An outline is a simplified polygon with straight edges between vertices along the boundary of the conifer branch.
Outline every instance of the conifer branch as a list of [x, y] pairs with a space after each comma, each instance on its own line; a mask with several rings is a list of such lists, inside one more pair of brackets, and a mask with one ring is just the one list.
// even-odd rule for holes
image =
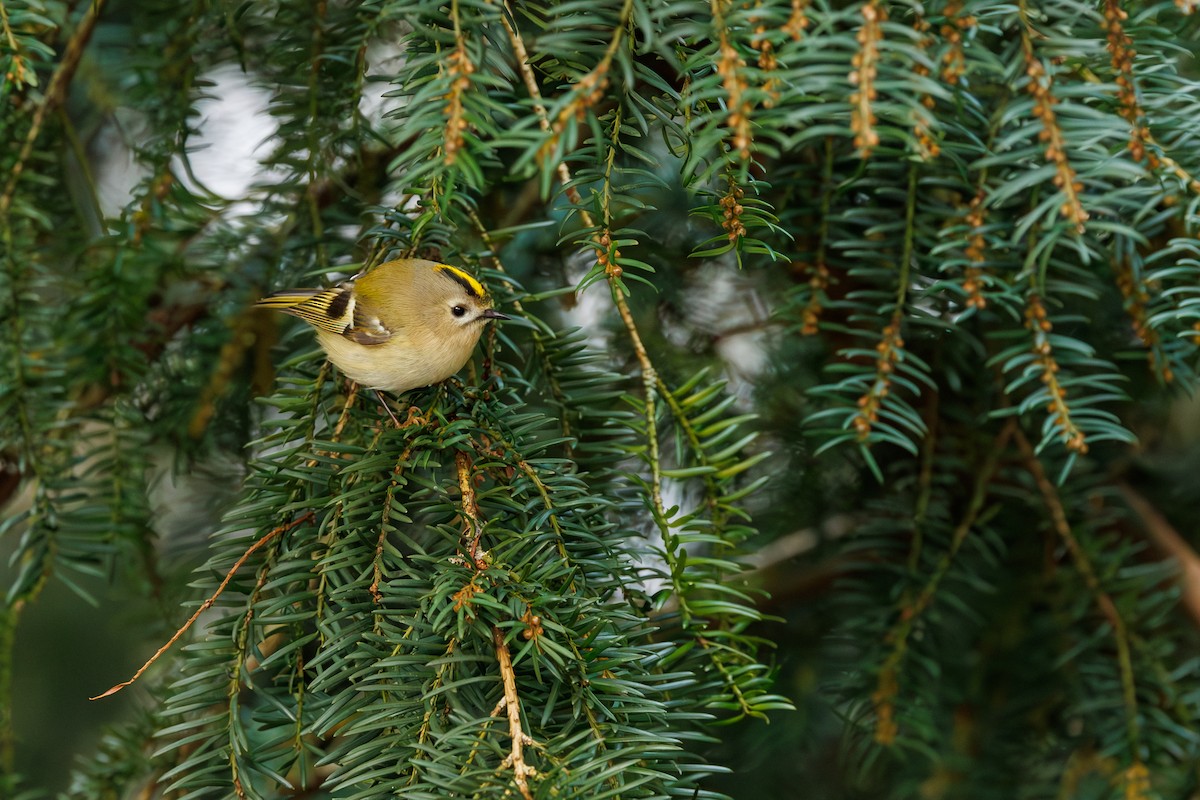
[[918, 492], [914, 507], [912, 540], [906, 564], [909, 575], [917, 575], [925, 542], [925, 528], [933, 497], [934, 467], [939, 440], [938, 435], [938, 414], [940, 394], [936, 392], [931, 392], [926, 395], [926, 400], [922, 415], [926, 425], [926, 433], [922, 440], [921, 453], [921, 464], [917, 479]]
[[1175, 176], [1186, 188], [1196, 195], [1200, 195], [1200, 180], [1176, 160], [1167, 154], [1166, 148], [1161, 145], [1152, 134], [1146, 133], [1143, 140], [1154, 147], [1154, 156], [1164, 169]]
[[799, 41], [802, 37], [810, 22], [806, 12], [811, 0], [791, 0], [790, 17], [781, 30], [788, 35], [795, 41]]
[[211, 608], [240, 568], [252, 554], [281, 535], [286, 533], [307, 522], [311, 522], [315, 516], [313, 512], [309, 512], [292, 521], [276, 528], [261, 537], [249, 546], [228, 571], [216, 589], [197, 609], [193, 614], [135, 673], [131, 678], [114, 686], [100, 694], [89, 698], [94, 701], [113, 695], [136, 681], [176, 642], [186, 633], [204, 612]]
[[1151, 323], [1149, 319], [1150, 288], [1145, 280], [1135, 272], [1131, 257], [1118, 258], [1113, 263], [1117, 286], [1124, 300], [1123, 304], [1135, 334], [1145, 348], [1148, 364], [1151, 371], [1160, 376], [1164, 383], [1174, 382], [1175, 375], [1168, 356], [1163, 352], [1161, 338], [1158, 331]]
[[4, 4], [0, 3], [0, 29], [3, 33], [12, 59], [12, 63], [9, 74], [5, 76], [5, 81], [11, 81], [16, 87], [23, 86], [26, 82], [25, 74], [27, 69], [23, 63], [25, 59], [21, 54], [21, 48], [14, 34], [7, 9]]
[[105, 0], [90, 0], [86, 5], [86, 10], [78, 26], [66, 44], [62, 56], [48, 85], [44, 96], [35, 109], [25, 136], [0, 197], [0, 218], [7, 220], [19, 181], [36, 143], [48, 114], [56, 110], [64, 101], [87, 44], [90, 40], [105, 4]]
[[717, 36], [717, 70], [722, 79], [728, 111], [726, 123], [732, 135], [731, 150], [743, 162], [750, 161], [753, 138], [751, 123], [752, 104], [747, 96], [749, 87], [743, 74], [746, 68], [746, 62], [734, 44], [732, 32], [727, 24], [725, 16], [727, 8], [732, 6], [731, 0], [711, 0], [711, 17]]
[[392, 477], [387, 488], [372, 563], [372, 581], [368, 589], [374, 601], [378, 605], [382, 604], [383, 597], [379, 590], [379, 585], [383, 577], [383, 570], [382, 563], [391, 521], [393, 506], [395, 502], [395, 492], [399, 485], [399, 478], [404, 468], [408, 463], [416, 446], [411, 440], [397, 459], [392, 471]]
[[617, 24], [614, 28], [608, 45], [599, 62], [570, 87], [568, 100], [551, 124], [550, 129], [554, 135], [543, 147], [543, 153], [551, 153], [556, 139], [563, 131], [571, 119], [581, 121], [586, 111], [601, 101], [610, 80], [609, 75], [613, 60], [623, 41], [633, 8], [633, 0], [624, 0]]
[[[559, 416], [561, 429], [564, 436], [573, 436], [573, 428], [569, 417], [570, 403], [552, 361], [546, 339], [541, 329], [536, 329], [531, 333], [532, 343], [542, 367], [542, 371], [553, 398], [562, 412]], [[495, 269], [503, 274], [508, 274], [499, 256], [499, 247], [474, 208], [468, 208], [467, 212], [478, 234], [484, 243]], [[515, 311], [522, 316], [529, 315], [520, 299], [513, 297], [510, 302]], [[568, 457], [572, 457], [574, 446], [568, 442], [565, 449]]]
[[[900, 728], [895, 720], [895, 700], [899, 690], [901, 669], [908, 647], [909, 638], [922, 615], [934, 601], [942, 581], [948, 573], [959, 550], [977, 521], [984, 505], [988, 489], [1000, 460], [1017, 427], [1015, 418], [1010, 418], [988, 449], [983, 463], [975, 472], [976, 478], [966, 511], [952, 533], [949, 545], [919, 593], [903, 601], [898, 618], [884, 638], [891, 650], [879, 672], [877, 680], [878, 684], [872, 698], [876, 713], [875, 739], [879, 744], [894, 745]], [[910, 568], [915, 563], [910, 558]]]
[[1055, 109], [1059, 101], [1053, 93], [1053, 79], [1037, 55], [1033, 43], [1035, 31], [1029, 19], [1025, 0], [1021, 0], [1018, 5], [1020, 20], [1020, 31], [1022, 50], [1025, 60], [1026, 90], [1034, 100], [1034, 114], [1042, 124], [1037, 138], [1045, 143], [1045, 159], [1055, 166], [1056, 174], [1053, 183], [1062, 193], [1065, 199], [1059, 210], [1061, 215], [1073, 225], [1077, 233], [1083, 233], [1089, 215], [1082, 205], [1081, 194], [1083, 188], [1069, 159], [1066, 142]]
[[[651, 502], [657, 524], [661, 527], [666, 525], [666, 515], [663, 507], [661, 487], [661, 463], [659, 458], [655, 401], [656, 371], [643, 342], [625, 297], [625, 291], [620, 281], [622, 270], [617, 261], [619, 255], [607, 230], [599, 231], [591, 214], [583, 205], [577, 190], [571, 184], [571, 171], [564, 160], [560, 160], [555, 167], [568, 198], [577, 209], [585, 229], [589, 230], [610, 287], [612, 297], [630, 340], [636, 358], [641, 368], [643, 380], [647, 445], [651, 472]], [[516, 55], [518, 68], [529, 92], [542, 129], [549, 132], [552, 127], [536, 79], [529, 64], [527, 52], [522, 37], [509, 18], [512, 12], [506, 1], [507, 14], [503, 15], [504, 24]]]
[[[530, 58], [522, 36], [512, 21], [514, 13], [508, 0], [502, 0], [503, 10], [501, 19], [514, 51], [517, 68], [531, 100], [541, 130], [546, 133], [551, 133], [553, 128], [546, 109], [536, 77], [530, 64]], [[572, 205], [581, 206], [581, 199], [577, 189], [571, 185], [571, 172], [565, 161], [559, 160], [555, 167], [565, 194]], [[592, 227], [587, 211], [581, 211], [586, 227]]]
[[511, 749], [501, 768], [512, 768], [513, 778], [523, 799], [534, 800], [527, 780], [537, 774], [536, 769], [526, 763], [524, 756], [524, 747], [534, 742], [524, 731], [520, 717], [520, 701], [517, 690], [511, 655], [503, 633], [498, 627], [492, 626], [493, 643], [502, 681], [504, 695], [502, 703], [507, 714]]
[[964, 219], [968, 226], [967, 245], [964, 249], [964, 254], [970, 263], [964, 268], [962, 287], [968, 308], [981, 310], [987, 307], [988, 301], [984, 292], [985, 282], [983, 275], [983, 265], [986, 261], [986, 238], [983, 231], [986, 220], [986, 191], [981, 177], [979, 189], [971, 200]]
[[[446, 675], [451, 669], [454, 662], [449, 658], [455, 653], [459, 641], [455, 638], [451, 638], [444, 649], [434, 676], [428, 690], [424, 695], [427, 707], [422, 717], [415, 742], [419, 745], [424, 745], [429, 741], [432, 721], [438, 699], [438, 692], [444, 684]], [[409, 775], [406, 785], [411, 786], [415, 784], [419, 777], [418, 758], [423, 751], [416, 748], [416, 754], [412, 757]]]
[[855, 37], [860, 47], [853, 57], [849, 80], [854, 89], [849, 98], [851, 106], [851, 127], [858, 156], [867, 160], [881, 141], [875, 126], [877, 121], [874, 107], [877, 97], [878, 62], [880, 57], [879, 44], [883, 38], [882, 24], [888, 17], [886, 6], [878, 0], [866, 0], [859, 9], [863, 21]]
[[1088, 450], [1087, 437], [1074, 420], [1067, 399], [1068, 390], [1059, 378], [1060, 367], [1054, 353], [1050, 338], [1053, 327], [1041, 298], [1036, 292], [1030, 292], [1025, 312], [1027, 326], [1033, 337], [1033, 351], [1041, 372], [1041, 380], [1049, 401], [1045, 407], [1053, 425], [1059, 429], [1059, 435], [1064, 445], [1069, 451], [1086, 454]]
[[1120, 7], [1120, 0], [1104, 0], [1104, 17], [1107, 28], [1107, 47], [1118, 87], [1119, 112], [1131, 126], [1128, 147], [1131, 155], [1135, 160], [1146, 161], [1151, 170], [1159, 166], [1156, 154], [1146, 151], [1146, 141], [1149, 134], [1144, 112], [1138, 99], [1137, 87], [1133, 69], [1136, 52], [1132, 45], [1132, 41], [1124, 29], [1124, 24], [1129, 15]]
[[1110, 626], [1115, 642], [1123, 696], [1129, 750], [1136, 762], [1140, 759], [1140, 731], [1136, 685], [1130, 647], [1130, 636], [1123, 618], [1109, 594], [1104, 590], [1088, 555], [1074, 534], [1057, 491], [1047, 476], [1031, 444], [1019, 427], [1015, 432], [1015, 437], [1027, 470], [1034, 481], [1050, 516], [1052, 526], [1064, 544], [1103, 616]]
[[465, 525], [463, 539], [466, 545], [466, 552], [471, 564], [481, 570], [487, 565], [481, 559], [478, 549], [483, 532], [483, 524], [480, 517], [479, 507], [476, 499], [471, 459], [465, 451], [458, 450], [454, 455]]
[[[30, 0], [0, 4], [0, 96], [18, 115], [0, 186], [0, 468], [17, 477], [0, 535], [18, 545], [0, 647], [0, 765], [12, 774], [12, 634], [19, 613], [54, 577], [121, 575], [120, 590], [152, 599], [159, 492], [146, 478], [164, 462], [241, 452], [246, 462], [220, 476], [242, 483], [199, 579], [210, 604], [204, 638], [181, 653], [178, 680], [156, 683], [153, 713], [108, 738], [69, 789], [82, 800], [152, 791], [180, 797], [395, 793], [426, 797], [719, 796], [711, 716], [760, 716], [789, 707], [761, 658], [765, 602], [798, 625], [791, 589], [827, 591], [834, 620], [813, 626], [846, 639], [857, 663], [833, 676], [825, 648], [802, 649], [854, 747], [889, 741], [917, 758], [853, 758], [855, 786], [940, 788], [951, 774], [958, 794], [1069, 794], [1106, 779], [1132, 800], [1189, 790], [1197, 684], [1172, 607], [1191, 570], [1145, 557], [1124, 522], [1140, 520], [1146, 539], [1191, 565], [1162, 520], [1130, 499], [1128, 521], [1103, 498], [1105, 465], [1128, 454], [1135, 419], [1152, 469], [1165, 381], [1193, 387], [1200, 330], [1200, 248], [1194, 236], [1193, 80], [1177, 54], [1195, 45], [1198, 32], [1139, 0], [1101, 0], [1088, 15], [1068, 4], [962, 2], [902, 9], [883, 0], [828, 5], [792, 0], [567, 3], [437, 2], [222, 4], [144, 0], [130, 19]], [[489, 326], [467, 381], [411, 394], [412, 409], [389, 420], [354, 387], [334, 387], [306, 332], [278, 339], [232, 312], [257, 287], [397, 254], [492, 267], [496, 304], [529, 322]], [[197, 149], [231, 51], [269, 93], [270, 151], [255, 185], [229, 203], [200, 189]], [[107, 143], [66, 120], [138, 120], [122, 137], [143, 176], [123, 212], [98, 207], [87, 171], [55, 154], [107, 158]], [[617, 340], [604, 348], [539, 301], [565, 291], [554, 270], [581, 247], [591, 266], [575, 292], [606, 282]], [[725, 386], [721, 367], [747, 378], [728, 333], [749, 285], [800, 337], [770, 339], [763, 376]], [[739, 545], [780, 537], [813, 566], [772, 560], [769, 601], [742, 569]], [[1069, 561], [1058, 582], [1044, 580], [1045, 549], [1025, 536], [1031, 490]], [[251, 373], [238, 363], [250, 351], [263, 366], [282, 354], [280, 386]], [[227, 501], [225, 487], [198, 499], [212, 515], [188, 525], [209, 530]], [[1009, 736], [1031, 706], [1041, 722], [1035, 745]], [[77, 51], [87, 24], [92, 42], [121, 40], [84, 64]], [[231, 605], [229, 564], [258, 567]], [[1031, 417], [1042, 434], [1018, 449], [1009, 430]], [[278, 522], [307, 512], [319, 521], [282, 534]], [[1134, 344], [1155, 373], [1124, 363]], [[775, 758], [773, 770], [821, 769]], [[1133, 330], [1112, 332], [1122, 304]], [[802, 752], [833, 750], [811, 737]]]
[[[913, 111], [914, 121], [912, 131], [916, 142], [917, 152], [923, 160], [927, 161], [937, 157], [942, 150], [935, 138], [931, 125], [931, 116], [927, 113], [936, 108], [936, 101], [931, 93], [925, 91], [920, 94], [919, 107]], [[919, 11], [914, 16], [912, 27], [922, 57], [928, 57], [928, 52], [932, 47], [936, 38], [930, 31], [932, 26]], [[921, 60], [914, 60], [913, 73], [920, 78], [928, 78], [932, 72], [932, 68]]]
[[471, 86], [471, 75], [476, 69], [468, 53], [465, 36], [462, 29], [459, 0], [452, 0], [450, 12], [454, 35], [454, 48], [446, 60], [446, 73], [449, 89], [445, 97], [446, 105], [443, 111], [446, 118], [445, 134], [443, 148], [445, 166], [453, 165], [463, 144], [464, 133], [468, 128], [463, 97]]
[[961, 0], [949, 0], [944, 9], [945, 22], [938, 31], [947, 43], [947, 47], [942, 57], [941, 79], [950, 85], [958, 85], [964, 73], [966, 64], [964, 38], [967, 33], [977, 25], [974, 17], [965, 13], [965, 3]]
[[[324, 239], [324, 225], [316, 191], [319, 175], [317, 165], [322, 149], [318, 131], [314, 126], [308, 126], [306, 131], [308, 143], [305, 199], [314, 242], [317, 264], [324, 266], [328, 261]], [[314, 0], [309, 50], [309, 66], [307, 78], [308, 113], [309, 119], [316, 119], [320, 112], [320, 71], [324, 58], [325, 39], [323, 29], [328, 11], [328, 0]]]
[[814, 336], [820, 332], [820, 321], [827, 299], [825, 295], [832, 279], [827, 262], [827, 254], [830, 231], [830, 212], [835, 188], [833, 184], [834, 150], [833, 138], [826, 136], [823, 145], [819, 213], [820, 224], [817, 234], [817, 245], [813, 262], [805, 265], [805, 271], [809, 275], [808, 286], [809, 295], [801, 316], [801, 335]]
[[859, 442], [865, 443], [870, 440], [873, 427], [877, 424], [886, 399], [892, 391], [893, 376], [904, 356], [904, 341], [900, 332], [905, 318], [905, 305], [909, 288], [909, 280], [915, 235], [914, 219], [916, 203], [917, 173], [915, 165], [909, 167], [903, 247], [897, 263], [898, 272], [895, 301], [890, 319], [883, 329], [876, 347], [875, 374], [867, 391], [859, 397], [856, 403], [857, 412], [852, 418], [852, 424]]

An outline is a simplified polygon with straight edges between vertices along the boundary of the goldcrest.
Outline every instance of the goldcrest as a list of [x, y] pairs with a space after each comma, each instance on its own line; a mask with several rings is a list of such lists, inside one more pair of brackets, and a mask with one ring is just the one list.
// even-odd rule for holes
[[288, 289], [258, 300], [258, 306], [280, 310], [303, 319], [315, 328], [319, 343], [338, 370], [363, 387], [399, 393], [443, 381], [460, 370], [470, 357], [488, 320], [510, 318], [496, 310], [484, 287], [471, 275], [455, 267], [426, 260], [398, 259], [328, 289]]

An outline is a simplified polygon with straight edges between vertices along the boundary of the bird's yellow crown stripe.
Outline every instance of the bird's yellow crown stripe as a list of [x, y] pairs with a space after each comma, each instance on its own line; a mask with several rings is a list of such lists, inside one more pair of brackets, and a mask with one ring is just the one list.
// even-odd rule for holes
[[484, 288], [473, 276], [455, 267], [448, 265], [439, 265], [437, 269], [446, 273], [466, 288], [479, 299], [483, 299], [486, 295]]

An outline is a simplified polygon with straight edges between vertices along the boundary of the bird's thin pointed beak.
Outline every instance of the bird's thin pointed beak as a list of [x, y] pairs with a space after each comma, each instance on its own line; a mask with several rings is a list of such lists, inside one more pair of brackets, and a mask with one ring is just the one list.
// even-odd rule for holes
[[503, 320], [509, 320], [511, 317], [493, 309], [486, 309], [480, 314], [481, 318]]

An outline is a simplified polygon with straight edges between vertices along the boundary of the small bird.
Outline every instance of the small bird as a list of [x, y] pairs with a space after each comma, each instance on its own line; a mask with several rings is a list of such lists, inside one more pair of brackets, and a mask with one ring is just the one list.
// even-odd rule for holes
[[477, 279], [455, 267], [427, 260], [397, 259], [328, 289], [287, 289], [259, 300], [255, 305], [295, 315], [316, 328], [318, 340], [330, 360], [342, 373], [364, 387], [398, 393], [444, 381], [461, 369], [470, 357], [487, 321], [510, 318], [492, 308], [493, 302]]

